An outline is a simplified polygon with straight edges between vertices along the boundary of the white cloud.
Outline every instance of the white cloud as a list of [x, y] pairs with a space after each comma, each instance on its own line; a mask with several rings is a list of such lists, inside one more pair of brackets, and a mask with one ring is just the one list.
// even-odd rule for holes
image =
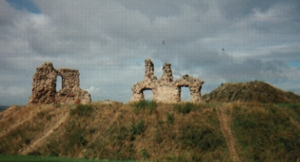
[[89, 87], [88, 89], [84, 89], [86, 90], [90, 93], [99, 92], [100, 90], [100, 88], [97, 88], [93, 86]]
[[[80, 71], [81, 87], [90, 91], [94, 101], [106, 99], [127, 102], [130, 98], [133, 84], [143, 79], [144, 73], [144, 59], [151, 58], [155, 64], [155, 75], [160, 79], [162, 72], [161, 67], [164, 62], [171, 62], [175, 78], [185, 73], [204, 79], [203, 93], [207, 93], [226, 81], [247, 81], [258, 79], [270, 82], [284, 89], [299, 91], [296, 86], [300, 79], [294, 75], [298, 69], [287, 66], [286, 61], [300, 61], [298, 52], [300, 39], [299, 26], [299, 1], [240, 1], [234, 0], [192, 1], [148, 1], [98, 0], [83, 1], [79, 0], [68, 1], [62, 0], [32, 0], [40, 8], [41, 14], [35, 14], [17, 10], [8, 5], [6, 1], [0, 0], [0, 74], [2, 87], [15, 87], [15, 89], [5, 89], [11, 95], [16, 95], [14, 100], [3, 101], [3, 104], [26, 103], [31, 92], [32, 77], [36, 67], [47, 61], [53, 62], [55, 68], [74, 68]], [[22, 94], [15, 91], [22, 88]], [[1, 90], [0, 95], [5, 96], [5, 92]]]

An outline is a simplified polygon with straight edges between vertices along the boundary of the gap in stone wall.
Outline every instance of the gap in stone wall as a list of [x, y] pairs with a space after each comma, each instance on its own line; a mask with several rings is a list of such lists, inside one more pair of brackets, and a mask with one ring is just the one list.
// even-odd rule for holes
[[145, 100], [149, 100], [149, 101], [153, 100], [153, 94], [152, 90], [145, 90], [143, 91], [144, 97]]
[[62, 88], [62, 77], [61, 76], [57, 76], [56, 85], [56, 92], [60, 91]]
[[189, 87], [181, 87], [181, 101], [189, 102], [191, 99], [191, 97]]

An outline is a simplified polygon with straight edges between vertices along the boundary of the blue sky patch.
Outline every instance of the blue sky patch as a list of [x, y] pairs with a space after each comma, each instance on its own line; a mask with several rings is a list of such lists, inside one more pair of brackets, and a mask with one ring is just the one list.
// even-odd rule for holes
[[287, 65], [291, 67], [300, 67], [300, 61], [290, 61], [285, 63], [287, 64]]
[[25, 10], [29, 12], [37, 14], [41, 13], [41, 12], [37, 5], [36, 5], [30, 0], [6, 0], [10, 5], [11, 6], [16, 9], [19, 10]]

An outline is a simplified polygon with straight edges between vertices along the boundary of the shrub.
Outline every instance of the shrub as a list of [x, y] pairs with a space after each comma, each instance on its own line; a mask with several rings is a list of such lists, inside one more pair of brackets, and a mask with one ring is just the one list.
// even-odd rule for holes
[[163, 141], [163, 136], [161, 132], [157, 127], [156, 130], [156, 131], [154, 135], [154, 143], [155, 141], [158, 145], [159, 144]]
[[79, 132], [75, 133], [75, 132], [71, 135], [73, 136], [69, 136], [69, 141], [71, 146], [73, 146], [77, 144], [82, 145], [80, 146], [84, 146], [88, 143], [87, 139], [86, 141], [82, 133]]
[[171, 114], [167, 113], [166, 116], [167, 114], [167, 124], [173, 124], [174, 122], [174, 114], [173, 113]]
[[185, 148], [191, 148], [189, 147], [196, 148], [200, 149], [204, 151], [205, 151], [217, 149], [218, 147], [222, 147], [225, 146], [225, 142], [226, 143], [224, 138], [219, 130], [214, 130], [211, 128], [205, 126], [203, 127], [198, 127], [191, 125], [192, 126], [185, 127], [181, 129], [182, 134], [180, 138], [179, 138], [182, 144]]
[[157, 103], [154, 101], [144, 100], [143, 100], [133, 103], [134, 111], [136, 114], [140, 113], [140, 111], [144, 110], [148, 110], [151, 115], [154, 111], [155, 113], [155, 111], [157, 107]]
[[195, 110], [200, 106], [198, 105], [197, 104], [188, 102], [189, 103], [183, 104], [185, 105], [179, 104], [174, 104], [173, 107], [174, 105], [174, 110], [179, 113], [187, 114], [194, 110]]
[[133, 121], [130, 129], [131, 139], [132, 140], [136, 139], [133, 137], [136, 135], [140, 135], [143, 131], [144, 133], [145, 128], [144, 124], [145, 124], [144, 120], [140, 120], [137, 124], [134, 122], [134, 119]]
[[61, 108], [62, 106], [62, 104], [55, 104], [55, 108]]
[[300, 148], [300, 144], [299, 140], [300, 136], [299, 131], [296, 129], [294, 124], [290, 122], [289, 118], [286, 114], [286, 109], [281, 108], [273, 105], [259, 105], [259, 107], [254, 107], [250, 109], [245, 107], [242, 107], [238, 109], [234, 109], [232, 114], [233, 118], [233, 123], [232, 127], [238, 142], [242, 147], [241, 151], [244, 157], [250, 160], [255, 161], [263, 161], [268, 158], [271, 158], [270, 161], [295, 161], [299, 158]]
[[75, 109], [71, 109], [70, 111], [70, 115], [74, 115], [76, 114], [80, 116], [90, 116], [93, 110], [92, 106], [90, 105], [77, 105]]
[[149, 159], [150, 158], [150, 154], [149, 153], [146, 149], [142, 149], [141, 152], [142, 157], [145, 159]]
[[281, 104], [275, 104], [275, 106], [287, 108], [294, 111], [299, 117], [300, 115], [300, 104], [298, 103], [283, 103]]
[[39, 112], [37, 115], [38, 119], [43, 119], [45, 115], [45, 113], [43, 112]]

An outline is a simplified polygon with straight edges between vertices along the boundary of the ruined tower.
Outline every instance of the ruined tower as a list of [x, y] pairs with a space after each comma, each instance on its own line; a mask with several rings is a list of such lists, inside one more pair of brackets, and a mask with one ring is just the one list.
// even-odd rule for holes
[[62, 78], [62, 89], [58, 92], [57, 93], [56, 98], [56, 102], [59, 103], [79, 103], [84, 104], [89, 103], [91, 102], [90, 95], [87, 91], [81, 89], [79, 85], [79, 76], [80, 74], [78, 70], [64, 68], [58, 70], [58, 76], [59, 74]]
[[145, 73], [144, 80], [154, 80], [158, 79], [154, 76], [154, 66], [153, 62], [149, 59], [146, 59], [145, 62]]
[[[62, 69], [56, 70], [51, 62], [45, 62], [44, 64], [36, 69], [36, 72], [33, 77], [32, 94], [30, 98], [29, 103], [41, 103], [45, 104], [58, 103], [64, 103], [62, 104], [71, 103], [69, 104], [76, 103], [85, 104], [91, 102], [90, 94], [86, 91], [81, 89], [79, 85], [79, 70], [67, 69], [66, 68]], [[58, 92], [56, 92], [56, 86], [57, 76], [62, 76], [62, 89]]]
[[157, 82], [156, 87], [156, 91], [157, 91], [156, 95], [153, 96], [153, 100], [161, 102], [179, 102], [180, 100], [180, 93], [179, 95], [180, 90], [178, 86], [177, 88], [174, 81], [173, 83], [173, 77], [172, 73], [171, 64], [169, 63], [165, 63], [162, 69], [163, 70], [163, 74], [160, 80]]
[[173, 77], [172, 73], [171, 64], [166, 62], [163, 67], [163, 73], [162, 77], [158, 80], [154, 74], [154, 66], [153, 62], [148, 58], [145, 62], [145, 76], [143, 81], [138, 82], [133, 86], [132, 91], [132, 97], [130, 101], [133, 102], [139, 101], [144, 99], [143, 90], [152, 90], [153, 94], [153, 100], [160, 102], [165, 102], [170, 103], [181, 102], [181, 87], [189, 87], [191, 98], [190, 102], [201, 102], [201, 89], [204, 82], [200, 79], [188, 76], [187, 74], [183, 76], [175, 81], [173, 81]]
[[153, 94], [153, 97], [156, 91], [155, 87], [156, 87], [157, 78], [158, 77], [154, 76], [154, 66], [153, 62], [149, 59], [146, 59], [145, 62], [145, 73], [144, 80], [136, 83], [132, 88], [133, 94], [131, 98], [131, 101], [136, 102], [134, 101], [139, 101], [144, 99], [144, 96], [143, 91], [146, 90], [152, 90]]
[[[202, 102], [201, 93], [202, 86], [204, 83], [205, 82], [197, 78], [191, 77], [186, 74], [182, 76], [182, 77], [175, 81], [176, 86], [179, 87], [188, 87], [190, 91], [191, 99], [190, 101], [193, 102]], [[180, 88], [179, 95], [181, 94], [181, 90]]]
[[163, 74], [160, 80], [163, 81], [169, 82], [173, 82], [173, 77], [172, 73], [171, 64], [169, 63], [165, 63], [162, 70], [163, 70]]
[[56, 89], [56, 84], [57, 70], [53, 68], [53, 64], [50, 62], [45, 62], [44, 64], [36, 68], [36, 72], [33, 77], [32, 90], [32, 95], [30, 98], [29, 104], [30, 103], [44, 103], [46, 104], [55, 103]]

